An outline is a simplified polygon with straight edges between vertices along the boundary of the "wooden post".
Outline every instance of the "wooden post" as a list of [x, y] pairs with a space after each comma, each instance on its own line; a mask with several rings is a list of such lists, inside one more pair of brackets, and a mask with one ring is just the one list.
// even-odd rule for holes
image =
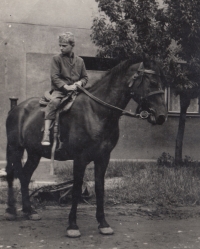
[[16, 105], [17, 107], [17, 104], [18, 98], [17, 98], [13, 96], [14, 97], [9, 98], [10, 100], [10, 107], [11, 111]]

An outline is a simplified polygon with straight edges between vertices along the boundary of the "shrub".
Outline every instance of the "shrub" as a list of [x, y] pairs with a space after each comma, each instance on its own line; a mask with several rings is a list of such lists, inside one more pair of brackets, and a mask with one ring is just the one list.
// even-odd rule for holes
[[184, 159], [183, 160], [183, 165], [187, 167], [198, 167], [199, 166], [199, 162], [195, 160], [194, 160], [189, 156], [186, 155]]
[[173, 167], [175, 162], [174, 157], [172, 157], [169, 153], [163, 152], [161, 156], [157, 159], [157, 162], [158, 166], [162, 166]]

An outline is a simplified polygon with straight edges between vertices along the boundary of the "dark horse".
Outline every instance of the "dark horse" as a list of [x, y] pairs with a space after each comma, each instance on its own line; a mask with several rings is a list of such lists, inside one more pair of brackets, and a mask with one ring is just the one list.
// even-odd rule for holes
[[[105, 106], [92, 99], [84, 93], [80, 93], [71, 108], [67, 113], [60, 116], [60, 130], [64, 148], [61, 152], [55, 152], [55, 159], [60, 161], [65, 160], [74, 160], [73, 173], [74, 181], [72, 193], [72, 206], [69, 215], [69, 225], [67, 229], [67, 235], [71, 237], [76, 237], [81, 236], [76, 222], [77, 206], [81, 193], [83, 178], [86, 167], [90, 162], [94, 161], [95, 171], [96, 213], [96, 218], [99, 224], [100, 233], [105, 234], [112, 234], [113, 230], [106, 221], [104, 211], [104, 177], [109, 161], [111, 152], [116, 145], [119, 137], [119, 119], [122, 114], [122, 111]], [[8, 198], [8, 206], [6, 213], [8, 219], [13, 219], [16, 215], [16, 211], [13, 190], [13, 181], [14, 177], [18, 177], [21, 183], [22, 203], [22, 211], [26, 214], [29, 219], [40, 219], [36, 212], [31, 206], [29, 195], [29, 184], [33, 173], [40, 161], [41, 157], [51, 158], [51, 146], [47, 147], [41, 145], [42, 133], [42, 129], [44, 121], [44, 115], [40, 108], [38, 98], [32, 98], [23, 102], [14, 108], [9, 112], [6, 124], [7, 132], [7, 166]], [[124, 109], [132, 97], [139, 105], [137, 111], [146, 110], [151, 114], [148, 119], [149, 122], [162, 125], [166, 119], [166, 110], [163, 89], [162, 91], [163, 74], [161, 69], [157, 62], [142, 58], [142, 63], [137, 61], [129, 60], [122, 62], [108, 72], [89, 89], [89, 93], [107, 103], [122, 109]], [[28, 157], [24, 167], [21, 161], [25, 149]]]

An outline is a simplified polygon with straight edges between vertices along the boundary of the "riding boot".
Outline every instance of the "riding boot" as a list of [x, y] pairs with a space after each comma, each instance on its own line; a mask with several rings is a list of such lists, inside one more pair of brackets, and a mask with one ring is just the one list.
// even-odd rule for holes
[[45, 125], [43, 137], [41, 144], [44, 146], [49, 146], [50, 144], [50, 129], [49, 131], [51, 124], [52, 120], [45, 120]]

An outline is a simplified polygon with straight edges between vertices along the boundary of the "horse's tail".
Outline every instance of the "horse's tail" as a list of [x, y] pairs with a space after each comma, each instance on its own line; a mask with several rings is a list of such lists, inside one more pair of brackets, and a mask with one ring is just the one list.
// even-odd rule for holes
[[10, 145], [9, 143], [7, 144], [6, 155], [7, 163], [6, 167], [7, 177], [8, 182], [11, 181], [11, 182], [15, 179], [13, 178], [18, 178], [22, 170], [22, 159], [24, 152], [24, 148], [20, 146]]

